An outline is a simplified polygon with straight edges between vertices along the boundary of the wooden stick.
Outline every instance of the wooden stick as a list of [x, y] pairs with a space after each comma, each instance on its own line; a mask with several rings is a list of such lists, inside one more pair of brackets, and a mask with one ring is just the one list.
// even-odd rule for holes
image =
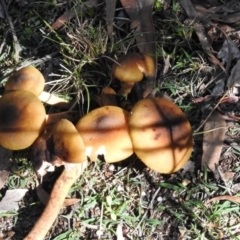
[[24, 239], [25, 240], [43, 240], [57, 217], [61, 208], [62, 208], [65, 198], [68, 192], [72, 185], [81, 174], [87, 165], [87, 161], [84, 162], [79, 164], [75, 164], [67, 165], [64, 169], [62, 173], [55, 183], [51, 193], [50, 198], [42, 214], [30, 232]]

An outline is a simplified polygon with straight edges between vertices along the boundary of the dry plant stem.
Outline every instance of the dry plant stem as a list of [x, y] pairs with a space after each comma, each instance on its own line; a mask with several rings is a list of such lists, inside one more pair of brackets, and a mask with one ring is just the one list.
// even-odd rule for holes
[[65, 168], [60, 176], [55, 183], [51, 193], [50, 196], [49, 200], [42, 214], [30, 232], [24, 239], [25, 240], [43, 240], [45, 237], [47, 233], [52, 226], [59, 213], [60, 210], [63, 205], [66, 196], [69, 190], [73, 184], [83, 171], [85, 164], [86, 166], [85, 162], [81, 164], [76, 164]]

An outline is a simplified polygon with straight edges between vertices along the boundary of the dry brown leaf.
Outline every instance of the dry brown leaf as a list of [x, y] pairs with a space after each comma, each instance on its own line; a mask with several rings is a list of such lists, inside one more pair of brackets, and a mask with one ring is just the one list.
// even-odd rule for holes
[[79, 202], [81, 200], [77, 198], [66, 198], [63, 205], [65, 207], [71, 206]]
[[106, 17], [107, 29], [108, 35], [111, 40], [113, 40], [113, 23], [115, 10], [116, 4], [116, 0], [106, 0]]
[[151, 92], [155, 82], [156, 78], [156, 51], [155, 32], [153, 24], [152, 14], [152, 10], [154, 2], [154, 0], [120, 0], [131, 21], [131, 29], [134, 29], [134, 36], [137, 42], [137, 46], [142, 53], [148, 54], [154, 58], [155, 66], [155, 70], [152, 75], [147, 76], [147, 80], [143, 95], [145, 97]]
[[218, 65], [224, 72], [225, 70], [225, 69], [218, 59], [212, 54], [212, 48], [210, 44], [206, 35], [204, 27], [199, 23], [195, 23], [194, 25], [194, 29], [197, 35], [200, 42], [202, 48], [208, 56], [209, 57], [209, 61], [211, 61], [214, 65]]
[[55, 30], [57, 30], [61, 28], [64, 24], [69, 22], [70, 20], [76, 16], [78, 10], [84, 10], [86, 8], [92, 7], [96, 5], [97, 3], [97, 1], [95, 0], [89, 0], [85, 2], [84, 1], [84, 5], [82, 5], [81, 4], [80, 9], [76, 10], [68, 10], [63, 13], [52, 25], [51, 27]]
[[4, 148], [0, 146], [0, 189], [4, 186], [8, 177], [10, 173], [10, 171], [12, 167], [12, 160], [11, 162], [12, 155], [12, 151]]
[[239, 13], [227, 14], [228, 15], [220, 14], [213, 14], [211, 15], [211, 19], [217, 22], [231, 23], [235, 23], [239, 21], [240, 21], [240, 13], [238, 12]]
[[137, 45], [140, 51], [140, 52], [148, 54], [155, 56], [156, 52], [155, 36], [155, 32], [153, 24], [152, 15], [152, 10], [154, 1], [152, 0], [121, 0], [121, 2], [125, 10], [129, 16], [131, 21], [131, 29], [134, 29], [134, 36], [137, 42]]
[[231, 188], [231, 191], [234, 193], [238, 193], [240, 190], [240, 183], [235, 183], [237, 184], [233, 184]]
[[233, 172], [228, 172], [230, 171], [222, 173], [222, 177], [224, 182], [231, 182], [233, 179], [235, 175], [235, 173]]
[[224, 196], [218, 196], [210, 199], [205, 202], [205, 204], [206, 204], [217, 201], [224, 200], [230, 201], [238, 203], [240, 203], [240, 197], [234, 196], [226, 195]]
[[0, 213], [11, 211], [17, 211], [19, 208], [19, 202], [25, 195], [28, 190], [26, 189], [10, 189], [12, 190], [7, 190], [6, 194], [0, 202]]
[[238, 60], [235, 66], [232, 68], [230, 77], [228, 78], [227, 83], [227, 87], [230, 88], [235, 87], [239, 87], [240, 85], [240, 77], [239, 79], [240, 71], [240, 60]]
[[212, 54], [212, 48], [206, 35], [205, 30], [200, 20], [204, 22], [204, 19], [200, 19], [200, 17], [197, 12], [193, 6], [191, 1], [189, 0], [180, 0], [180, 3], [183, 8], [186, 12], [191, 21], [189, 22], [194, 22], [194, 24], [193, 26], [196, 33], [200, 42], [202, 48], [208, 56], [210, 61], [215, 65], [218, 65], [224, 72], [225, 70], [225, 69], [218, 59]]
[[53, 23], [51, 27], [55, 30], [57, 30], [61, 28], [65, 23], [69, 22], [72, 18], [76, 16], [76, 12], [73, 10], [68, 10], [66, 11]]
[[233, 59], [239, 59], [240, 57], [240, 52], [238, 47], [236, 43], [235, 43], [230, 39], [226, 39], [223, 44], [217, 55], [217, 57], [222, 59], [222, 63], [224, 64], [229, 62], [231, 63]]
[[206, 167], [212, 171], [216, 170], [215, 164], [218, 164], [220, 158], [221, 152], [226, 130], [226, 123], [222, 116], [219, 112], [215, 110], [210, 116], [206, 122], [204, 126], [203, 146], [202, 163], [202, 168]]
[[215, 85], [211, 93], [211, 96], [217, 96], [215, 97], [222, 96], [224, 94], [226, 81], [226, 77], [227, 77], [225, 72], [218, 66], [215, 66], [215, 70], [213, 76], [211, 77], [215, 79], [214, 80]]

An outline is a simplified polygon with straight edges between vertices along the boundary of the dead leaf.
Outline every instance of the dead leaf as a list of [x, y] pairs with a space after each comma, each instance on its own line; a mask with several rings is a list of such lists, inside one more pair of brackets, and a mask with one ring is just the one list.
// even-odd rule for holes
[[221, 49], [219, 51], [217, 56], [222, 59], [222, 64], [224, 64], [230, 62], [230, 64], [233, 59], [239, 59], [240, 57], [240, 52], [237, 45], [230, 39], [226, 39], [223, 44]]
[[79, 202], [81, 200], [77, 198], [66, 198], [63, 205], [65, 207], [71, 206]]
[[206, 204], [217, 201], [224, 200], [230, 201], [238, 203], [240, 203], [240, 197], [234, 196], [226, 195], [224, 196], [218, 196], [210, 199], [205, 202], [205, 204]]
[[4, 11], [1, 4], [0, 5], [0, 18], [4, 19], [5, 16]]
[[112, 42], [113, 38], [113, 24], [114, 16], [116, 5], [116, 0], [106, 0], [106, 17], [107, 29], [108, 35]]
[[12, 190], [7, 190], [6, 194], [5, 195], [0, 203], [0, 213], [11, 211], [17, 211], [19, 208], [18, 202], [23, 198], [28, 190], [26, 189], [14, 189]]
[[140, 52], [155, 56], [156, 52], [155, 33], [152, 17], [152, 10], [154, 1], [152, 0], [121, 0], [121, 2], [131, 21], [131, 27], [134, 31], [134, 36], [137, 42], [137, 45], [140, 51]]
[[210, 61], [215, 65], [218, 65], [225, 73], [225, 69], [218, 59], [214, 56], [212, 52], [212, 48], [210, 44], [206, 35], [204, 27], [199, 23], [195, 23], [194, 25], [194, 29], [197, 35], [200, 42], [201, 46], [204, 51], [208, 56]]
[[238, 193], [240, 190], [240, 183], [235, 183], [237, 184], [233, 184], [231, 188], [231, 191], [235, 193]]
[[222, 70], [219, 66], [215, 66], [215, 71], [213, 76], [215, 85], [211, 93], [211, 96], [221, 96], [224, 92], [225, 91], [226, 77], [227, 77], [225, 71]]
[[207, 120], [204, 126], [203, 146], [202, 163], [202, 169], [206, 166], [209, 170], [214, 171], [216, 170], [215, 164], [218, 164], [220, 158], [221, 152], [226, 130], [226, 123], [221, 114], [216, 110], [215, 110], [210, 116]]
[[191, 25], [193, 22], [193, 25], [195, 32], [197, 35], [200, 42], [202, 48], [208, 56], [210, 61], [215, 65], [218, 65], [224, 72], [225, 70], [225, 69], [218, 59], [213, 55], [212, 50], [211, 44], [210, 44], [204, 28], [201, 22], [201, 21], [204, 22], [204, 17], [202, 20], [200, 17], [197, 12], [193, 6], [191, 1], [189, 0], [181, 0], [179, 1], [181, 5], [186, 12], [189, 18]]
[[182, 167], [183, 171], [182, 169], [181, 174], [183, 176], [187, 174], [188, 173], [193, 173], [195, 170], [195, 163], [193, 161], [189, 161]]
[[217, 22], [231, 23], [235, 23], [239, 21], [240, 20], [240, 16], [239, 11], [238, 13], [228, 14], [224, 15], [226, 14], [213, 14], [211, 15], [211, 19]]
[[228, 172], [230, 171], [222, 173], [222, 177], [224, 182], [232, 182], [233, 178], [234, 178], [235, 174], [234, 172]]
[[61, 28], [65, 23], [69, 22], [72, 18], [76, 16], [76, 12], [73, 10], [68, 10], [66, 11], [53, 23], [51, 27], [55, 30], [57, 30]]
[[238, 60], [235, 66], [232, 68], [230, 77], [228, 78], [227, 83], [227, 87], [230, 88], [240, 86], [240, 77], [239, 79], [240, 73], [240, 60]]
[[80, 9], [68, 10], [63, 13], [52, 25], [51, 27], [55, 30], [57, 30], [61, 28], [64, 24], [69, 22], [70, 20], [76, 16], [78, 10], [82, 10], [82, 11], [88, 8], [92, 7], [97, 4], [97, 1], [95, 0], [89, 0], [83, 3], [80, 7]]
[[120, 0], [131, 21], [130, 27], [134, 30], [134, 36], [137, 42], [137, 45], [140, 51], [141, 52], [149, 55], [154, 58], [155, 66], [155, 71], [153, 71], [153, 74], [146, 77], [147, 79], [143, 95], [145, 97], [152, 91], [156, 78], [156, 51], [155, 32], [153, 24], [152, 14], [152, 10], [154, 2], [154, 0]]
[[11, 161], [12, 155], [12, 151], [4, 148], [0, 146], [0, 189], [4, 186], [8, 177], [10, 173], [10, 171], [12, 167], [12, 159]]

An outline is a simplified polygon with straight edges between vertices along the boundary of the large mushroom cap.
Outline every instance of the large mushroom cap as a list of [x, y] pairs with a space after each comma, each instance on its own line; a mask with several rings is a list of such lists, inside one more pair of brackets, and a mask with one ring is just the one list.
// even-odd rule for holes
[[54, 151], [54, 155], [63, 161], [70, 163], [81, 163], [87, 160], [87, 156], [85, 154], [85, 149], [83, 141], [80, 135], [75, 126], [71, 122], [66, 119], [62, 119], [55, 124], [52, 131], [53, 145]]
[[128, 122], [129, 114], [128, 112], [118, 107], [114, 106], [105, 106], [93, 110], [84, 116], [77, 122], [76, 127], [80, 134], [86, 147], [86, 151], [87, 155], [92, 161], [96, 161], [99, 155], [103, 155], [106, 162], [117, 162], [125, 159], [133, 154], [132, 143], [129, 134]]
[[46, 114], [45, 109], [43, 105], [36, 95], [28, 91], [13, 91], [4, 94], [0, 99], [0, 145], [8, 149], [14, 150], [18, 150], [26, 148], [30, 146], [37, 138], [43, 130], [45, 124]]
[[46, 116], [45, 109], [43, 105], [36, 95], [28, 91], [13, 91], [4, 94], [0, 99], [0, 145], [8, 149], [13, 150], [18, 150], [26, 148], [30, 146], [37, 138], [43, 130], [45, 123]]
[[136, 103], [133, 108], [129, 119], [130, 135], [132, 139], [134, 151], [139, 158], [150, 168], [161, 173], [171, 173], [177, 171], [184, 166], [184, 165], [188, 160], [191, 154], [193, 145], [193, 140], [191, 127], [184, 113], [173, 103], [169, 100], [164, 98], [146, 98]]
[[24, 67], [17, 71], [13, 74], [10, 76], [5, 85], [5, 91], [20, 90], [24, 90], [29, 91], [33, 93], [37, 96], [39, 96], [42, 92], [44, 88], [45, 80], [43, 76], [39, 70], [32, 66], [27, 66], [29, 67]]

